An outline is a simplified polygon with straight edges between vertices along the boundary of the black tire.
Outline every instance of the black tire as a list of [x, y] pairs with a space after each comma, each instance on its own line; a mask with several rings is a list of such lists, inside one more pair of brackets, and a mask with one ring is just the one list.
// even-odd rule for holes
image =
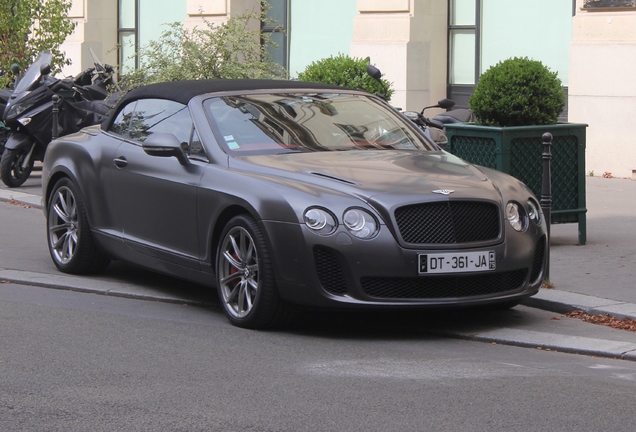
[[289, 315], [289, 306], [280, 299], [275, 283], [270, 256], [264, 236], [255, 221], [249, 216], [240, 215], [231, 219], [224, 228], [217, 250], [216, 277], [218, 295], [226, 315], [231, 324], [239, 327], [253, 329], [262, 328], [270, 328], [285, 321]]
[[22, 167], [24, 161], [29, 152], [27, 149], [4, 149], [0, 163], [0, 174], [3, 182], [9, 187], [20, 187], [28, 178], [33, 168], [34, 162], [32, 156], [26, 167]]
[[56, 183], [48, 200], [47, 215], [47, 241], [50, 254], [56, 267], [64, 273], [79, 274], [93, 273], [101, 271], [109, 265], [109, 259], [98, 250], [94, 243], [82, 199], [77, 188], [69, 178], [62, 178]]

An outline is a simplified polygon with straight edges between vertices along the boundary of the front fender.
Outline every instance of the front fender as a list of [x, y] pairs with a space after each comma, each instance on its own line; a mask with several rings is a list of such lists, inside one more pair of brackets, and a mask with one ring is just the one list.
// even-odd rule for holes
[[13, 132], [8, 138], [4, 146], [6, 150], [11, 150], [24, 149], [29, 150], [34, 143], [35, 143], [35, 139], [29, 135], [18, 132]]

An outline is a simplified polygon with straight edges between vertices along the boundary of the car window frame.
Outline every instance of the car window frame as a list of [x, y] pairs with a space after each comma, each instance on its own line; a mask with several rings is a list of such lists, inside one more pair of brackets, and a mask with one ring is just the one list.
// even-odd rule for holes
[[[186, 108], [190, 123], [190, 131], [188, 134], [187, 149], [183, 149], [188, 159], [209, 163], [210, 159], [207, 155], [205, 148], [201, 140], [201, 137], [195, 124], [188, 104], [184, 104], [170, 99], [152, 98], [141, 98], [132, 101], [121, 107], [116, 114], [115, 119], [130, 106], [133, 105], [133, 108], [130, 112], [131, 114], [127, 124], [125, 134], [120, 133], [112, 130], [116, 122], [113, 121], [106, 132], [137, 146], [142, 147], [145, 140], [141, 140], [130, 135], [130, 125], [137, 111], [140, 102], [155, 101], [170, 102], [182, 106], [181, 110]], [[191, 153], [195, 135], [198, 139], [200, 149], [200, 153]]]

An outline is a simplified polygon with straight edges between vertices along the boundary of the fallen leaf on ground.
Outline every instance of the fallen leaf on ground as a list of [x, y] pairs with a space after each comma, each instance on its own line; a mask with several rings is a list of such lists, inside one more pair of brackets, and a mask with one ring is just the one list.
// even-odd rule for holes
[[10, 200], [9, 202], [8, 200], [8, 204], [19, 206], [25, 208], [31, 208], [32, 206], [24, 204], [18, 201], [14, 200]]
[[621, 319], [613, 317], [610, 315], [591, 315], [579, 310], [568, 313], [564, 316], [580, 319], [587, 322], [599, 325], [602, 325], [617, 329], [636, 332], [636, 320], [630, 319]]

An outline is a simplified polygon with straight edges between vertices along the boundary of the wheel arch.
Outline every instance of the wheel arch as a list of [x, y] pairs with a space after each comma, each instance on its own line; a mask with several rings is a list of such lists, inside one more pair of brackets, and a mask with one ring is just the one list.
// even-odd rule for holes
[[[50, 175], [47, 182], [43, 197], [43, 208], [47, 211], [50, 201], [53, 190], [55, 186], [61, 179], [66, 178], [70, 180], [76, 185], [78, 184], [77, 180], [72, 174], [72, 173], [64, 169], [65, 170], [60, 170]], [[81, 194], [82, 192], [78, 185], [78, 190]], [[83, 199], [83, 195], [81, 198]]]
[[[210, 249], [209, 251], [211, 259], [210, 265], [215, 275], [216, 273], [217, 251], [219, 242], [223, 231], [229, 221], [236, 216], [240, 215], [244, 215], [252, 217], [258, 222], [258, 218], [245, 206], [237, 204], [234, 204], [227, 207], [221, 212], [216, 220], [213, 228], [211, 237], [208, 244]], [[263, 233], [267, 241], [266, 233]]]

